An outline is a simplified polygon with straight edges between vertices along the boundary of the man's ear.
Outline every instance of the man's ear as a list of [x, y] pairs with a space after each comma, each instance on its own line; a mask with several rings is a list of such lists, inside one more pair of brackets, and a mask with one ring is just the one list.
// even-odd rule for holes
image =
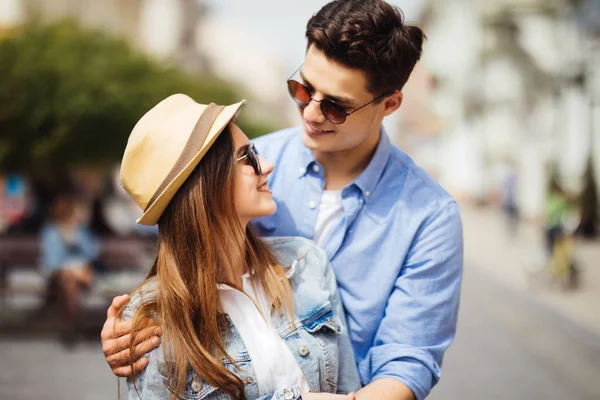
[[384, 108], [383, 115], [387, 116], [395, 111], [401, 106], [403, 99], [403, 93], [400, 91], [396, 91], [387, 97], [384, 102]]

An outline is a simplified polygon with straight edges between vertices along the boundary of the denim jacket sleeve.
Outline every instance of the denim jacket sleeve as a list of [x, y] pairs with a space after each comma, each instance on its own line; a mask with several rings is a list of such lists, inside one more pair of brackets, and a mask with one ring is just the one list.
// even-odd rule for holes
[[135, 387], [133, 382], [130, 377], [127, 380], [129, 391], [129, 400], [152, 400], [167, 399], [170, 395], [170, 391], [165, 383], [165, 379], [160, 372], [159, 367], [163, 358], [162, 347], [160, 346], [146, 354], [148, 360], [148, 364], [146, 368], [135, 376]]
[[[148, 360], [148, 366], [135, 376], [135, 387], [134, 382], [130, 377], [127, 380], [129, 391], [129, 399], [134, 400], [138, 399], [149, 400], [167, 399], [170, 395], [170, 391], [165, 383], [165, 379], [159, 369], [160, 365], [164, 365], [164, 359], [162, 345], [144, 355]], [[144, 296], [153, 296], [157, 293], [151, 290], [156, 287], [154, 282], [142, 288], [132, 296], [130, 303], [123, 309], [122, 320], [132, 320], [137, 309], [142, 302]]]
[[342, 327], [342, 333], [338, 339], [339, 352], [338, 375], [337, 389], [336, 393], [341, 394], [345, 394], [357, 391], [360, 387], [360, 381], [353, 349], [350, 339], [344, 310], [338, 289], [336, 279], [326, 253], [320, 248], [316, 246], [319, 261], [324, 267], [324, 278], [327, 283], [330, 294], [331, 292], [330, 300], [334, 314], [339, 316], [339, 321]]

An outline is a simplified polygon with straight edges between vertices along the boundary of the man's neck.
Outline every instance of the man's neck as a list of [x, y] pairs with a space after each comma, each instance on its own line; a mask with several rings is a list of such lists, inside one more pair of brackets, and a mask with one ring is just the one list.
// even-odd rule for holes
[[379, 142], [379, 132], [370, 137], [358, 146], [347, 150], [332, 152], [313, 152], [315, 159], [322, 165], [325, 175], [325, 190], [341, 190], [359, 176], [368, 166], [374, 154]]

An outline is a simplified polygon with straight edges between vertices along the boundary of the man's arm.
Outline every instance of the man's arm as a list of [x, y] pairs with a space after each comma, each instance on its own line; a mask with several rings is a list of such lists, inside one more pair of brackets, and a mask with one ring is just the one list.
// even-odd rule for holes
[[415, 398], [412, 392], [408, 387], [398, 380], [393, 378], [381, 378], [370, 383], [356, 393], [356, 400], [368, 400], [372, 399], [385, 400], [414, 400]]
[[[102, 348], [107, 362], [116, 376], [123, 377], [132, 377], [130, 344], [131, 338], [132, 321], [123, 321], [118, 318], [119, 310], [125, 306], [130, 300], [129, 295], [122, 295], [114, 298], [112, 303], [107, 312], [107, 319], [101, 332], [101, 336]], [[135, 336], [133, 358], [137, 361], [133, 364], [133, 368], [136, 374], [142, 371], [148, 364], [147, 357], [140, 357], [159, 346], [161, 331], [154, 321], [148, 318], [142, 321], [143, 329]]]
[[374, 338], [373, 345], [359, 365], [359, 371], [363, 382], [371, 382], [358, 393], [359, 398], [385, 398], [403, 400], [412, 398], [405, 389], [409, 389], [417, 400], [424, 399], [439, 379], [443, 354], [454, 338], [457, 320], [463, 259], [462, 225], [457, 203], [451, 202], [430, 213], [423, 221], [414, 238], [411, 246], [387, 303], [384, 316]]

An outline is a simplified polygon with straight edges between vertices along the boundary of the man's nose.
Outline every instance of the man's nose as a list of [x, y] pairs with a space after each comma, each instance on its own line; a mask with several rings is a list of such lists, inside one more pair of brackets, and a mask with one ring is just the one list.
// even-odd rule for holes
[[322, 123], [326, 121], [326, 119], [322, 112], [320, 107], [320, 103], [311, 99], [308, 105], [303, 109], [303, 115], [304, 119], [310, 122], [318, 123]]

